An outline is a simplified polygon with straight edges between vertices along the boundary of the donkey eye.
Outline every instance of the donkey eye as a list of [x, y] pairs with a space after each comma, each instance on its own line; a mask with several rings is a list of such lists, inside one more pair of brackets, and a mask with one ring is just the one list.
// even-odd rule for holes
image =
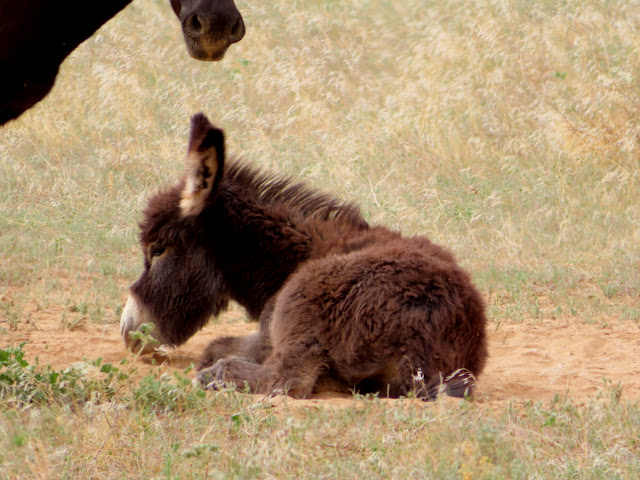
[[161, 255], [167, 250], [163, 247], [153, 247], [150, 252], [151, 257], [156, 257]]

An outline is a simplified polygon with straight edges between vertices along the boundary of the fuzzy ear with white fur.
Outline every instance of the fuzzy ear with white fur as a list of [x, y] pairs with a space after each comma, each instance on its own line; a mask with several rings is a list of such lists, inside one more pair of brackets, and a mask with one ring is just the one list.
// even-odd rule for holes
[[197, 113], [191, 119], [191, 127], [189, 145], [185, 163], [185, 184], [181, 195], [180, 208], [184, 216], [194, 216], [200, 214], [206, 205], [208, 199], [217, 186], [221, 178], [224, 161], [224, 136], [223, 131], [214, 127], [203, 113]]

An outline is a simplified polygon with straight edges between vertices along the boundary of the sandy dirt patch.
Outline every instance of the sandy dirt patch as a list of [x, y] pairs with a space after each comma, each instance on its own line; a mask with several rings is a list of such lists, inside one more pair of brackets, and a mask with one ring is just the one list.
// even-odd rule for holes
[[[503, 324], [496, 330], [494, 324], [489, 327], [490, 360], [480, 379], [476, 397], [480, 403], [510, 400], [551, 400], [557, 394], [579, 400], [595, 397], [604, 388], [604, 379], [622, 386], [623, 399], [634, 401], [640, 400], [640, 326], [633, 323], [612, 323], [605, 328], [595, 325], [570, 322], [560, 326], [555, 322], [534, 324]], [[0, 320], [0, 342], [6, 347], [24, 342], [28, 361], [33, 364], [37, 355], [41, 364], [49, 364], [59, 369], [87, 359], [100, 358], [116, 365], [124, 358], [134, 359], [124, 348], [117, 323], [97, 324], [85, 322], [70, 330], [62, 327], [63, 308], [30, 312], [28, 322], [21, 320], [13, 330], [6, 321]], [[201, 351], [211, 339], [226, 335], [245, 335], [256, 330], [257, 325], [240, 322], [208, 325], [182, 347], [171, 350], [167, 356], [155, 355], [155, 365], [149, 355], [136, 360], [137, 373], [141, 375], [153, 370], [166, 371], [185, 368], [197, 361]], [[329, 401], [340, 403], [347, 401], [341, 394], [333, 396], [325, 394], [317, 395], [313, 403]]]

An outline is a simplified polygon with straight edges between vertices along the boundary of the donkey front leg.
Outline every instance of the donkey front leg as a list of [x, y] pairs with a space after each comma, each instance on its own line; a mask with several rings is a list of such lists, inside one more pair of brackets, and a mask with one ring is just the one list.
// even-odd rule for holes
[[269, 325], [270, 325], [274, 301], [269, 300], [260, 316], [260, 330], [254, 334], [242, 337], [224, 337], [212, 340], [202, 353], [197, 370], [202, 370], [212, 366], [218, 361], [224, 358], [234, 356], [244, 358], [250, 362], [259, 364], [263, 363], [272, 350]]
[[231, 356], [218, 360], [213, 366], [202, 369], [196, 374], [195, 380], [205, 389], [217, 389], [229, 383], [234, 383], [237, 389], [242, 390], [248, 386], [250, 392], [255, 393], [261, 393], [268, 389], [262, 387], [264, 372], [264, 367], [259, 364], [237, 356]]
[[217, 388], [220, 384], [231, 383], [235, 384], [238, 389], [242, 389], [247, 385], [251, 393], [264, 394], [286, 394], [295, 398], [307, 398], [311, 394], [320, 374], [325, 370], [326, 363], [323, 351], [314, 339], [299, 339], [299, 342], [289, 342], [276, 348], [262, 365], [247, 360], [239, 357], [229, 357], [221, 359], [214, 365], [197, 373], [196, 380], [205, 388]]
[[229, 357], [240, 357], [245, 359], [252, 363], [256, 363], [261, 364], [271, 352], [271, 346], [269, 338], [262, 331], [255, 334], [243, 337], [224, 337], [213, 340], [204, 350], [201, 356], [197, 370], [202, 370], [212, 366], [222, 359]]

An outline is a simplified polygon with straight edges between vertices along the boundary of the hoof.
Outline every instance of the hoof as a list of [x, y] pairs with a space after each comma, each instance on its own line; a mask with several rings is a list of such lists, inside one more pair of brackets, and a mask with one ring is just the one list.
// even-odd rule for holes
[[193, 381], [193, 384], [207, 390], [220, 390], [225, 387], [224, 376], [224, 366], [220, 365], [221, 361], [219, 361], [211, 367], [202, 370], [197, 373]]

